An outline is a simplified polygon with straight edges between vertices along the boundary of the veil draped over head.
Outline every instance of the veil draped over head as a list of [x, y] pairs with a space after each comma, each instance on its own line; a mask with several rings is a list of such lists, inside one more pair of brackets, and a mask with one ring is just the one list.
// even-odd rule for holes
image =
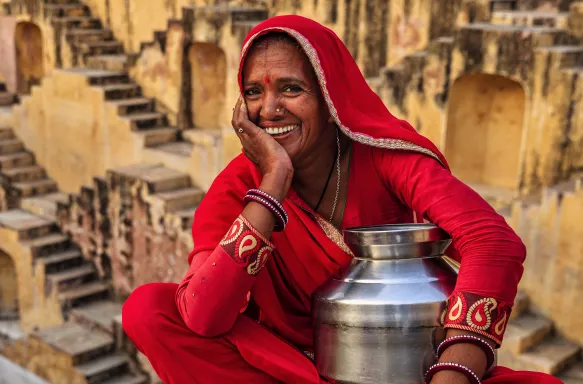
[[314, 21], [304, 17], [295, 15], [285, 15], [268, 19], [254, 27], [247, 36], [243, 45], [238, 76], [241, 93], [243, 92], [242, 81], [242, 74], [245, 58], [253, 42], [257, 37], [272, 32], [284, 32], [296, 40], [303, 49], [310, 61], [317, 77], [323, 95], [331, 115], [342, 132], [352, 140], [371, 146], [390, 149], [420, 152], [435, 158], [447, 167], [445, 158], [431, 141], [416, 132], [410, 124], [397, 118], [390, 113], [381, 100], [369, 86], [347, 48], [333, 31]]

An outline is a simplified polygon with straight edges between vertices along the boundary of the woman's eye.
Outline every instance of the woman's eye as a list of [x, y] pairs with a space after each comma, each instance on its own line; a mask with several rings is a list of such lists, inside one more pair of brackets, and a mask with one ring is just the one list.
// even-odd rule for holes
[[244, 94], [247, 96], [253, 96], [259, 94], [259, 90], [255, 88], [250, 89], [246, 90], [245, 89]]
[[287, 93], [297, 93], [302, 91], [302, 90], [299, 86], [293, 85], [289, 85], [284, 87], [283, 91]]

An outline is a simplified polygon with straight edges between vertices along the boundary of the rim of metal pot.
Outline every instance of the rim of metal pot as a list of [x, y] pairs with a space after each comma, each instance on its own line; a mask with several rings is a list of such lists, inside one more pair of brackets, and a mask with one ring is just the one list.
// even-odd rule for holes
[[419, 242], [440, 241], [450, 239], [450, 237], [444, 230], [432, 223], [408, 223], [406, 224], [390, 224], [354, 227], [348, 228], [343, 231], [344, 239], [347, 244], [358, 244], [362, 245], [373, 244], [377, 245], [384, 244], [414, 243]]

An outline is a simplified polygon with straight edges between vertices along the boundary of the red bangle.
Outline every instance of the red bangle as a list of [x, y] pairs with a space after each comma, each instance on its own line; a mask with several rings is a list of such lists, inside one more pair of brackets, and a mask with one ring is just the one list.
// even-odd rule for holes
[[439, 359], [444, 351], [449, 347], [453, 345], [461, 343], [465, 343], [472, 344], [479, 347], [483, 350], [486, 355], [487, 359], [487, 366], [486, 370], [490, 369], [494, 362], [495, 356], [494, 349], [484, 340], [478, 337], [470, 335], [459, 335], [457, 336], [453, 336], [446, 339], [441, 343], [439, 345], [436, 352], [437, 358]]
[[284, 230], [286, 225], [286, 221], [279, 211], [275, 207], [275, 206], [265, 199], [261, 197], [256, 195], [249, 194], [244, 197], [244, 201], [247, 202], [251, 200], [256, 202], [262, 205], [270, 211], [274, 215], [276, 222], [274, 229], [275, 232], [279, 232]]
[[286, 224], [288, 221], [288, 216], [283, 206], [276, 198], [269, 194], [259, 189], [251, 189], [246, 193], [249, 195], [257, 195], [266, 199], [274, 205], [274, 207], [278, 210], [285, 220]]
[[469, 368], [460, 364], [448, 362], [442, 363], [437, 363], [429, 368], [425, 375], [425, 383], [429, 384], [434, 375], [440, 371], [449, 370], [455, 371], [464, 374], [468, 379], [471, 384], [481, 384], [481, 382], [477, 375]]

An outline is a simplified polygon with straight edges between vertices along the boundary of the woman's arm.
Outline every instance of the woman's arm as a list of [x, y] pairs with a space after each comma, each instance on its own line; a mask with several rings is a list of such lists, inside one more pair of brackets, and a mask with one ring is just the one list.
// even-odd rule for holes
[[[230, 330], [240, 312], [244, 310], [249, 300], [249, 293], [257, 275], [269, 257], [274, 247], [268, 240], [274, 228], [275, 220], [272, 213], [262, 205], [254, 202], [242, 206], [242, 196], [232, 193], [225, 193], [225, 189], [233, 186], [234, 180], [227, 181], [223, 175], [210, 190], [197, 213], [196, 222], [193, 226], [193, 234], [196, 246], [197, 238], [208, 236], [217, 238], [216, 233], [224, 233], [221, 241], [216, 240], [215, 250], [200, 250], [193, 255], [190, 268], [179, 285], [176, 298], [178, 308], [188, 328], [199, 335], [210, 337], [217, 336]], [[282, 174], [275, 173], [264, 176], [259, 188], [282, 202], [284, 196]], [[241, 212], [240, 216], [229, 224], [229, 218], [222, 220], [219, 211], [225, 211], [225, 207], [227, 211]]]
[[[461, 267], [455, 290], [448, 303], [449, 307], [445, 317], [445, 327], [449, 329], [448, 336], [460, 334], [473, 334], [489, 341], [492, 346], [500, 346], [523, 270], [522, 264], [526, 254], [525, 245], [499, 214], [478, 194], [455, 177], [435, 160], [427, 156], [411, 152], [378, 150], [376, 164], [381, 164], [379, 169], [391, 190], [398, 196], [401, 201], [449, 233], [452, 238], [454, 246], [461, 258]], [[485, 372], [485, 354], [477, 347], [466, 344], [449, 347], [440, 361], [452, 361], [466, 365], [480, 375]], [[441, 377], [459, 375], [451, 372], [443, 372], [435, 376], [436, 380]], [[465, 379], [459, 374], [461, 384]]]
[[290, 187], [294, 171], [289, 157], [283, 148], [272, 137], [249, 120], [245, 102], [240, 98], [235, 106], [232, 123], [236, 133], [241, 141], [245, 155], [237, 158], [217, 177], [198, 209], [193, 226], [194, 249], [190, 258], [191, 265], [177, 291], [176, 300], [179, 311], [188, 328], [199, 335], [213, 337], [229, 331], [240, 313], [245, 309], [250, 297], [250, 291], [255, 279], [275, 247], [269, 241], [276, 222], [272, 212], [263, 205], [252, 201], [243, 206], [243, 198], [249, 189], [257, 185], [257, 179], [261, 180], [259, 188], [280, 202], [285, 198]]

